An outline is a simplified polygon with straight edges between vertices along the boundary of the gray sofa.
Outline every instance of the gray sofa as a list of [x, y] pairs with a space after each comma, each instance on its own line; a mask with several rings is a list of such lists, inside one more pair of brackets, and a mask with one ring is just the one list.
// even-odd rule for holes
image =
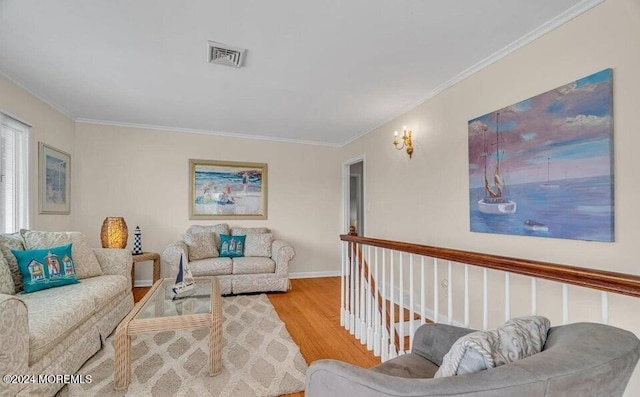
[[[34, 375], [36, 383], [10, 384], [0, 384], [0, 396], [53, 396], [64, 383], [45, 383], [37, 382], [38, 375], [75, 374], [83, 364], [101, 348], [106, 338], [134, 306], [130, 279], [132, 260], [131, 251], [115, 249], [91, 249], [86, 243], [86, 238], [78, 232], [41, 232], [24, 230], [10, 235], [0, 235], [0, 304], [0, 374]], [[22, 280], [18, 275], [11, 248], [20, 250], [52, 247], [69, 242], [73, 243], [72, 252], [79, 283], [28, 293], [21, 292]]]
[[432, 378], [440, 366], [444, 356], [457, 339], [473, 330], [441, 324], [422, 325], [415, 334], [412, 352], [395, 358], [370, 369], [365, 369], [334, 360], [320, 360], [312, 363], [307, 372], [305, 397], [370, 397], [393, 396], [431, 397], [439, 396], [492, 397], [552, 397], [556, 396], [607, 397], [622, 396], [640, 355], [640, 342], [634, 334], [615, 327], [592, 323], [576, 323], [550, 328], [542, 352], [515, 362], [475, 373], [441, 378]]
[[169, 269], [169, 277], [176, 277], [180, 258], [188, 258], [188, 266], [193, 276], [217, 276], [223, 295], [256, 292], [286, 291], [290, 288], [289, 275], [289, 263], [295, 255], [295, 250], [291, 245], [281, 240], [275, 239], [269, 229], [264, 227], [252, 228], [237, 227], [229, 228], [228, 224], [217, 224], [215, 225], [193, 225], [187, 230], [185, 235], [203, 233], [211, 233], [215, 235], [218, 252], [220, 249], [220, 235], [246, 235], [245, 256], [232, 258], [217, 256], [199, 259], [192, 259], [191, 249], [185, 240], [178, 241], [166, 247], [161, 256], [162, 268]]

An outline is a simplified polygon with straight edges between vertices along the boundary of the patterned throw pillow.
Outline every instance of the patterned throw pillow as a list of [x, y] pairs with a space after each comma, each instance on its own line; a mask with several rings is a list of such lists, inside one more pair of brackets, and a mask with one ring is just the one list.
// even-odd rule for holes
[[251, 257], [272, 257], [272, 249], [271, 249], [274, 238], [272, 233], [265, 233], [259, 234], [256, 233], [252, 234], [246, 234], [246, 245], [245, 249], [244, 256]]
[[43, 249], [22, 251], [16, 250], [12, 252], [16, 257], [21, 274], [23, 278], [24, 292], [29, 293], [50, 288], [71, 284], [78, 283], [73, 262], [71, 243], [63, 246]]
[[246, 236], [231, 236], [224, 234], [220, 235], [221, 243], [220, 257], [240, 257], [244, 256], [244, 252], [245, 242]]
[[17, 233], [7, 234], [0, 234], [0, 251], [2, 255], [7, 262], [13, 279], [15, 293], [23, 292], [22, 277], [15, 257], [12, 253], [12, 250], [23, 250], [25, 249], [22, 236], [18, 231]]
[[203, 232], [201, 233], [186, 234], [182, 236], [184, 241], [188, 246], [189, 260], [194, 260], [217, 257], [219, 256], [214, 232]]
[[4, 256], [0, 255], [0, 293], [10, 295], [15, 295], [15, 287], [11, 271], [7, 262]]

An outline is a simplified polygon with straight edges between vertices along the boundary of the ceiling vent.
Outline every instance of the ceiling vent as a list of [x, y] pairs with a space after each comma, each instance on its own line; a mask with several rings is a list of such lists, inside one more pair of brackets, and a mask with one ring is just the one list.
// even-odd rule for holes
[[208, 59], [210, 63], [220, 64], [230, 66], [241, 67], [246, 49], [232, 47], [221, 43], [209, 41], [209, 50]]

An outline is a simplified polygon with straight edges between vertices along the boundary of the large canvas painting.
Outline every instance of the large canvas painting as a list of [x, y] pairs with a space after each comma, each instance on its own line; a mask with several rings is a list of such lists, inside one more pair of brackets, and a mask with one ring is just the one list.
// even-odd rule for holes
[[246, 163], [223, 161], [191, 160], [189, 162], [190, 194], [190, 219], [267, 219], [267, 164], [259, 163]]
[[607, 69], [507, 107], [473, 119], [468, 122], [469, 151], [470, 221], [471, 231], [477, 232], [614, 242], [614, 214], [612, 144], [612, 69]]

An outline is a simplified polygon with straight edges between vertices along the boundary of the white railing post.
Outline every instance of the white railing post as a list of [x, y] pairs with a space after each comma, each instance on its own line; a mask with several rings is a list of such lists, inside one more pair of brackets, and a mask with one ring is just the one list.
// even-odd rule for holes
[[426, 323], [426, 282], [425, 261], [424, 256], [421, 256], [421, 325]]
[[404, 303], [404, 278], [403, 267], [404, 269], [403, 260], [403, 253], [399, 251], [399, 276], [400, 280], [399, 291], [399, 318], [398, 322], [399, 326], [399, 339], [398, 354], [405, 354], [405, 327], [404, 314], [405, 310]]
[[367, 349], [371, 351], [373, 348], [373, 332], [372, 323], [373, 309], [372, 298], [373, 294], [372, 284], [371, 251], [371, 246], [367, 246], [367, 277], [368, 275], [367, 291]]
[[487, 330], [488, 328], [488, 273], [487, 268], [483, 268], [483, 330]]
[[568, 284], [563, 283], [562, 286], [562, 297], [563, 319], [563, 324], [568, 324], [569, 320], [569, 315], [568, 294]]
[[354, 304], [355, 314], [355, 338], [360, 339], [361, 330], [360, 323], [360, 291], [361, 287], [360, 282], [360, 268], [358, 258], [358, 245], [354, 243], [354, 250], [353, 254], [355, 273], [354, 271], [355, 287], [355, 300]]
[[453, 286], [452, 279], [452, 263], [450, 260], [448, 263], [448, 270], [447, 293], [447, 300], [448, 320], [448, 324], [453, 324], [453, 301], [452, 284]]
[[390, 333], [389, 358], [393, 358], [396, 357], [397, 353], [395, 342], [395, 316], [394, 297], [395, 293], [394, 276], [395, 271], [394, 262], [394, 253], [392, 250], [390, 253], [390, 288], [391, 290], [389, 295], [390, 299], [390, 318], [389, 327]]
[[409, 302], [410, 310], [409, 318], [410, 324], [410, 350], [413, 346], [413, 341], [415, 330], [415, 323], [414, 325], [415, 315], [414, 280], [414, 272], [413, 259], [413, 255], [409, 254], [409, 264], [410, 286], [410, 304]]
[[387, 304], [388, 296], [387, 292], [386, 275], [386, 267], [385, 254], [386, 250], [384, 248], [382, 251], [382, 305], [381, 328], [381, 356], [383, 362], [388, 360], [389, 356], [389, 343], [388, 338], [389, 332], [387, 326]]
[[365, 294], [367, 286], [366, 287], [365, 270], [365, 259], [364, 250], [362, 249], [358, 251], [361, 253], [361, 259], [359, 264], [360, 274], [360, 340], [362, 344], [366, 344], [366, 338], [367, 334], [366, 327], [366, 305]]
[[[380, 330], [381, 330], [380, 317], [380, 313], [381, 307], [378, 307], [379, 287], [380, 283], [378, 261], [378, 248], [374, 247], [375, 265], [374, 275], [375, 281], [374, 304], [373, 302], [374, 312], [374, 323], [373, 340], [374, 344], [373, 347], [374, 355], [378, 358], [381, 354], [380, 349], [382, 336]], [[382, 305], [384, 302], [382, 299]]]
[[602, 323], [606, 325], [609, 323], [608, 302], [608, 293], [602, 290], [601, 295], [601, 309]]
[[345, 317], [346, 310], [345, 303], [345, 272], [346, 274], [345, 267], [345, 247], [344, 242], [341, 246], [341, 278], [340, 276], [341, 284], [340, 290], [341, 296], [341, 301], [340, 299], [341, 304], [340, 309], [340, 325], [348, 329], [346, 326]]
[[353, 251], [354, 243], [350, 243], [348, 248], [349, 252], [350, 271], [349, 275], [350, 281], [350, 302], [349, 306], [350, 310], [349, 325], [349, 330], [351, 335], [355, 335], [355, 311], [354, 313], [355, 305], [355, 261], [353, 257]]
[[535, 277], [531, 277], [531, 315], [537, 315], [537, 281]]
[[469, 265], [465, 264], [464, 271], [464, 290], [465, 288], [464, 297], [464, 327], [469, 327], [470, 320], [469, 305]]
[[433, 269], [434, 277], [434, 281], [433, 285], [434, 289], [433, 295], [434, 293], [434, 320], [433, 318], [434, 323], [439, 323], [439, 299], [438, 276], [438, 262], [436, 258], [434, 258], [434, 271]]
[[505, 321], [508, 321], [511, 317], [511, 312], [510, 291], [510, 273], [506, 272], [505, 273], [505, 278], [504, 282], [505, 292]]

